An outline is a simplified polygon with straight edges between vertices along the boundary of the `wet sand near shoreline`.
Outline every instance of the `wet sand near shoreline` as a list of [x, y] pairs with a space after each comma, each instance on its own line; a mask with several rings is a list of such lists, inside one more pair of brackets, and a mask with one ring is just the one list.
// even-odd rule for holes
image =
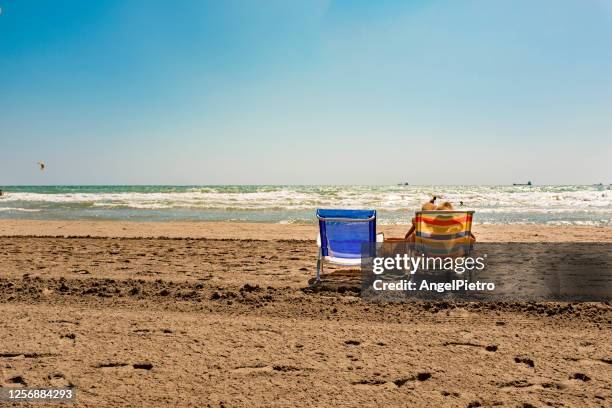
[[[313, 290], [307, 281], [314, 276], [316, 227], [266, 224], [200, 223], [25, 222], [0, 220], [0, 338], [0, 383], [3, 387], [72, 386], [77, 390], [77, 406], [357, 406], [387, 405], [396, 406], [606, 406], [611, 403], [612, 307], [609, 303], [457, 303], [453, 302], [367, 303], [358, 297], [359, 272], [330, 269], [325, 284]], [[567, 242], [612, 242], [610, 228], [529, 227], [501, 227], [512, 242], [540, 242], [561, 236]], [[475, 232], [483, 242], [498, 240], [499, 230], [483, 226]], [[380, 227], [394, 237], [403, 227]]]
[[[293, 224], [234, 222], [146, 222], [110, 221], [0, 220], [0, 236], [25, 236], [102, 237], [149, 238], [153, 237], [269, 240], [291, 239], [296, 240], [315, 240], [318, 233], [318, 226], [314, 224]], [[556, 226], [527, 224], [497, 225], [476, 223], [472, 229], [479, 241], [486, 242], [612, 242], [612, 227], [574, 226]], [[410, 227], [409, 225], [378, 225], [378, 232], [384, 233], [386, 237], [403, 237]]]

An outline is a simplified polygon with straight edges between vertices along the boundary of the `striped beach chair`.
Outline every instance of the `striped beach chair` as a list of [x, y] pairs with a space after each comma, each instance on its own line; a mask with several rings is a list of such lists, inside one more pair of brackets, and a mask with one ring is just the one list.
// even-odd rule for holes
[[319, 234], [317, 238], [318, 253], [316, 279], [315, 283], [320, 282], [324, 262], [345, 266], [361, 266], [363, 243], [370, 243], [383, 242], [384, 238], [383, 234], [376, 234], [376, 210], [351, 210], [329, 209], [317, 209], [316, 214], [319, 224]]
[[420, 211], [416, 212], [415, 245], [415, 249], [419, 255], [422, 254], [428, 257], [459, 257], [468, 256], [473, 247], [473, 241], [471, 238], [471, 230], [474, 211]]

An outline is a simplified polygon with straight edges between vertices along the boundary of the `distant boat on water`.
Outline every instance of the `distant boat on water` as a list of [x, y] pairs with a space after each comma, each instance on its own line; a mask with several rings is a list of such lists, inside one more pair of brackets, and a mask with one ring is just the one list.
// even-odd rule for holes
[[529, 180], [526, 184], [522, 183], [513, 183], [513, 186], [532, 186], [532, 182], [530, 181]]

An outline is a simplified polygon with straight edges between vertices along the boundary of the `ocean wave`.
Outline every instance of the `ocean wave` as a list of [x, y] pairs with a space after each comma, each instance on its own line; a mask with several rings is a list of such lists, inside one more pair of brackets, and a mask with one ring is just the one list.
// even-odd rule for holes
[[[62, 194], [12, 193], [3, 201], [31, 204], [86, 204], [96, 206], [142, 208], [201, 208], [206, 209], [225, 208], [263, 209], [268, 208], [291, 209], [303, 209], [319, 207], [374, 208], [389, 210], [399, 210], [407, 208], [418, 208], [424, 202], [429, 200], [430, 195], [417, 192], [409, 193], [366, 191], [356, 195], [342, 190], [333, 196], [282, 190], [271, 192], [224, 193], [214, 192], [144, 193], [88, 193]], [[612, 210], [612, 196], [600, 195], [591, 191], [577, 191], [561, 195], [548, 192], [497, 192], [477, 193], [465, 191], [461, 193], [452, 192], [441, 195], [441, 200], [457, 203], [461, 201], [468, 207], [490, 210], [512, 210], [539, 209], [566, 210], [595, 209]]]
[[39, 212], [42, 210], [38, 209], [19, 208], [7, 207], [0, 207], [0, 211], [5, 212], [15, 211], [16, 212]]
[[408, 214], [419, 208], [434, 194], [439, 196], [441, 201], [450, 201], [457, 206], [462, 200], [464, 208], [475, 209], [484, 222], [547, 222], [592, 222], [604, 226], [612, 217], [612, 193], [609, 186], [363, 186], [136, 186], [59, 187], [27, 187], [9, 190], [0, 200], [4, 205], [0, 212], [40, 212], [58, 217], [68, 214], [72, 218], [83, 214], [122, 219], [129, 211], [129, 217], [152, 218], [172, 219], [176, 217], [195, 217], [199, 219], [230, 219], [234, 217], [245, 220], [280, 222], [306, 222], [316, 208], [376, 208], [384, 217], [381, 222], [404, 223]]

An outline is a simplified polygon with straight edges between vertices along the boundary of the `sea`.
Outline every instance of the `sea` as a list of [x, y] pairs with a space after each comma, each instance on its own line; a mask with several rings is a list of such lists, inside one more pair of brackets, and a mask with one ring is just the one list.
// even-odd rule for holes
[[382, 224], [406, 224], [421, 205], [436, 194], [443, 201], [450, 201], [455, 207], [475, 210], [475, 222], [486, 224], [533, 224], [612, 226], [612, 185], [487, 186], [455, 185], [395, 185], [377, 186], [355, 185], [195, 185], [189, 186], [139, 185], [135, 186], [0, 186], [4, 193], [0, 198], [0, 219], [68, 220], [194, 221], [268, 222], [286, 224], [308, 224], [316, 222], [315, 212], [316, 208], [374, 209], [378, 210], [378, 222]]

